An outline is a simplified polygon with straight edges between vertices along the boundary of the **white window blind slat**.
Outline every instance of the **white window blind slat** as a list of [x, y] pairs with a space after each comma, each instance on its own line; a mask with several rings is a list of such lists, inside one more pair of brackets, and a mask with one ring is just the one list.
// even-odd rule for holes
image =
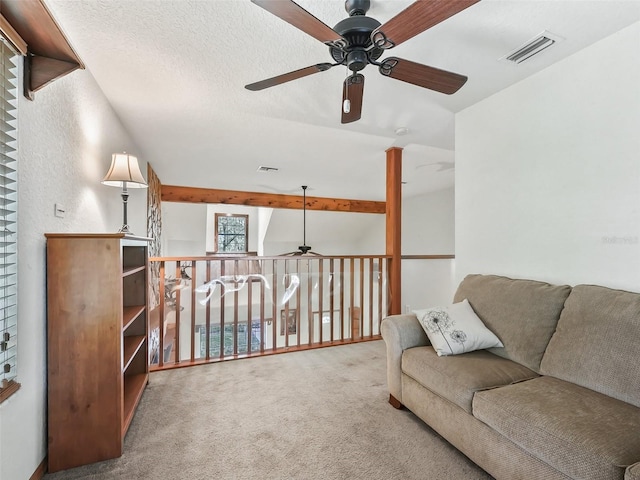
[[15, 78], [16, 76], [14, 68], [9, 64], [5, 64], [3, 63], [0, 67], [0, 75], [1, 75], [7, 78]]
[[[11, 142], [16, 142], [15, 133], [11, 132], [4, 132], [0, 131], [0, 143], [6, 144], [5, 145], [3, 149], [6, 153], [10, 152], [15, 151], [15, 147], [11, 145], [7, 145]], [[1, 117], [1, 112], [0, 115]]]
[[7, 156], [2, 153], [0, 153], [0, 174], [1, 176], [5, 176], [8, 174], [15, 172], [15, 169], [3, 163], [7, 157]]
[[[4, 93], [3, 99], [6, 101], [16, 100], [16, 97], [12, 92], [8, 91]], [[7, 80], [12, 80], [16, 78], [14, 77], [8, 76]]]

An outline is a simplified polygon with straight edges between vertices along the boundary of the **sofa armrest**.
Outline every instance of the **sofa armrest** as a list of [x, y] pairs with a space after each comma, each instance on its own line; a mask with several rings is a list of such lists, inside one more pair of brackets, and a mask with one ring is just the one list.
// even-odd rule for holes
[[625, 471], [625, 473], [624, 480], [640, 480], [640, 461], [636, 463], [627, 467]]
[[415, 314], [404, 314], [402, 315], [394, 315], [384, 318], [381, 324], [381, 333], [386, 345], [387, 353], [387, 378], [389, 393], [402, 404], [401, 379], [401, 363], [403, 350], [419, 346], [430, 345], [429, 341]]

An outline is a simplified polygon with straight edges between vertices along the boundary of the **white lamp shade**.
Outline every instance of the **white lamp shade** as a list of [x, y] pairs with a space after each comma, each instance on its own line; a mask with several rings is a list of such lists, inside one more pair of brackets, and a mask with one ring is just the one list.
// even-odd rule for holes
[[102, 182], [105, 185], [117, 187], [123, 187], [125, 181], [128, 188], [146, 188], [147, 184], [141, 172], [138, 164], [137, 157], [124, 153], [114, 153], [112, 156], [112, 162], [110, 168]]

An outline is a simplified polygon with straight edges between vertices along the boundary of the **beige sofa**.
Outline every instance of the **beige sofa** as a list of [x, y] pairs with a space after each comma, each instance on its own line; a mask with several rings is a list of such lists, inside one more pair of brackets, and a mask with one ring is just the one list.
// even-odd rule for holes
[[438, 357], [414, 314], [389, 316], [383, 320], [381, 330], [387, 349], [387, 373], [391, 404], [398, 408], [404, 406], [429, 425], [474, 462], [497, 479], [601, 479], [640, 480], [640, 294], [588, 285], [556, 286], [540, 282], [485, 275], [469, 275], [459, 286], [453, 302], [467, 299], [484, 324], [500, 338], [505, 347]]

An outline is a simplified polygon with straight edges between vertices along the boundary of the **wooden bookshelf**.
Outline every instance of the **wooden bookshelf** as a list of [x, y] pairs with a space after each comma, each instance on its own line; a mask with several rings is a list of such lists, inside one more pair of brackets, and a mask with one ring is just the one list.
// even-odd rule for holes
[[123, 441], [148, 381], [147, 239], [116, 234], [47, 234], [48, 362], [48, 471], [53, 472], [118, 457], [122, 454]]

